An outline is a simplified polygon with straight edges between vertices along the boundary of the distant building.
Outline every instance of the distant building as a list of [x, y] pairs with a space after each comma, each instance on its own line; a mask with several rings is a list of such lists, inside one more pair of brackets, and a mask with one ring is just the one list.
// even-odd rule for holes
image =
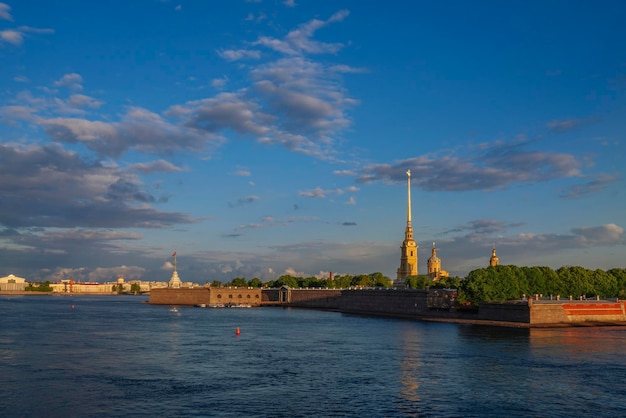
[[431, 280], [436, 281], [443, 277], [449, 277], [449, 273], [446, 271], [441, 269], [441, 259], [437, 255], [437, 251], [434, 241], [431, 253], [432, 253], [431, 257], [429, 258], [427, 263], [428, 275]]
[[60, 280], [62, 281], [58, 283], [51, 283], [50, 286], [52, 289], [53, 293], [68, 293], [103, 294], [109, 294], [113, 293], [113, 283], [80, 282], [75, 282], [72, 278]]
[[11, 274], [0, 278], [0, 291], [24, 291], [26, 286], [27, 286], [26, 279]]
[[405, 238], [401, 250], [400, 266], [397, 270], [397, 277], [394, 284], [399, 287], [403, 287], [405, 278], [418, 275], [418, 247], [413, 237], [413, 231], [411, 217], [410, 175], [410, 169], [407, 172], [408, 196], [407, 211], [407, 225], [405, 231]]
[[492, 249], [492, 254], [490, 258], [490, 266], [494, 267], [498, 265], [499, 265], [499, 259], [496, 254], [496, 252], [495, 245]]

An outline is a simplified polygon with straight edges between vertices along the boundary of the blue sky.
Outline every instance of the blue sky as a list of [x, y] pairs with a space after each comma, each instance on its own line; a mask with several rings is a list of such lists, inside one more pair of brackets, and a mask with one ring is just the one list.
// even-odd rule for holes
[[621, 1], [444, 1], [173, 1], [145, 0], [107, 2], [22, 0], [0, 3], [0, 270], [34, 280], [110, 281], [122, 274], [128, 279], [168, 281], [175, 250], [178, 255], [178, 270], [183, 282], [228, 281], [234, 277], [274, 279], [283, 274], [319, 276], [381, 272], [395, 280], [406, 223], [406, 169], [412, 170], [413, 227], [420, 250], [419, 271], [424, 274], [433, 241], [446, 271], [462, 277], [475, 268], [486, 267], [494, 243], [502, 264], [625, 268], [626, 220], [625, 174], [626, 78], [626, 5]]

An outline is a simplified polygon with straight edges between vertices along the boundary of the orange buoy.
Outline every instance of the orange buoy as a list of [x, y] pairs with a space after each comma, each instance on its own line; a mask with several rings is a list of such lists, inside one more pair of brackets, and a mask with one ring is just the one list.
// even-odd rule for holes
[[70, 307], [73, 309], [76, 307], [73, 305]]
[[237, 327], [236, 330], [236, 335], [240, 335], [241, 332], [239, 327]]

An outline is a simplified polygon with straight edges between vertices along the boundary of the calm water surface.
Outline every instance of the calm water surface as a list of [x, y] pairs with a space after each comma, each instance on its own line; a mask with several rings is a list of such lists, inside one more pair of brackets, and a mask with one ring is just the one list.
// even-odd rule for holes
[[[484, 416], [501, 417], [626, 416], [626, 328], [514, 329], [365, 317], [328, 312], [274, 308], [232, 309], [171, 308], [144, 304], [146, 297], [0, 296], [0, 417], [122, 417], [145, 416], [182, 417], [329, 417], [459, 417]], [[242, 335], [234, 335], [238, 326]]]

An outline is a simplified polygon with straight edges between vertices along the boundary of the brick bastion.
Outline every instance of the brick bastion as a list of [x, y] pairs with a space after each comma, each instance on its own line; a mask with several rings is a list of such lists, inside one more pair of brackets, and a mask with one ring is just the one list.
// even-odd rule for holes
[[275, 306], [330, 310], [347, 313], [399, 317], [432, 321], [452, 322], [519, 327], [622, 325], [626, 325], [626, 307], [624, 301], [590, 300], [549, 300], [540, 298], [499, 303], [484, 303], [472, 310], [460, 308], [456, 303], [456, 291], [447, 289], [391, 289], [375, 288], [353, 289], [295, 289], [284, 287], [279, 289], [227, 288], [210, 288], [152, 289], [149, 304], [184, 305], [226, 305], [243, 304], [253, 306]]
[[150, 293], [149, 303], [157, 305], [180, 305], [184, 306], [207, 305], [240, 305], [261, 306], [261, 289], [255, 288], [230, 287], [218, 288], [203, 288], [185, 288], [171, 289], [167, 288], [159, 289], [152, 289]]

